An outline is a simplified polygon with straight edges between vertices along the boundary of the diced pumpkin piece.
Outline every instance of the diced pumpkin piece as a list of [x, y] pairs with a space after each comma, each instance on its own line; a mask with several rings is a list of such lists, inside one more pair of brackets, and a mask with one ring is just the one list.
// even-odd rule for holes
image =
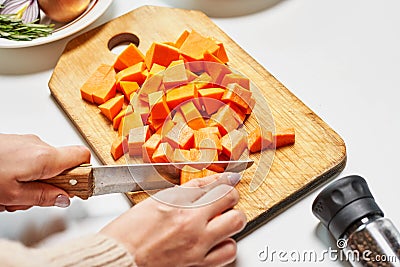
[[229, 84], [234, 83], [238, 84], [244, 88], [248, 90], [250, 90], [250, 80], [242, 75], [241, 74], [231, 73], [230, 74], [226, 74], [222, 80], [221, 83], [222, 86], [227, 87], [228, 85]]
[[[203, 162], [207, 162], [218, 161], [218, 151], [214, 149], [199, 149], [200, 156], [198, 160], [196, 161]], [[192, 160], [194, 161], [193, 158]], [[211, 163], [210, 165], [212, 165]]]
[[225, 135], [228, 132], [230, 132], [238, 128], [240, 124], [236, 118], [237, 116], [234, 112], [228, 105], [223, 105], [217, 112], [212, 115], [209, 121], [209, 125], [207, 126], [217, 126], [221, 134], [221, 135]]
[[206, 126], [205, 122], [202, 116], [197, 108], [192, 101], [189, 101], [180, 106], [180, 109], [187, 123], [192, 129], [197, 130]]
[[148, 69], [152, 69], [151, 68], [154, 63], [164, 66], [168, 66], [172, 61], [178, 60], [180, 56], [180, 52], [179, 51], [176, 47], [156, 42], [152, 44], [150, 48], [147, 52], [145, 58], [145, 62]]
[[134, 112], [129, 114], [122, 118], [119, 126], [118, 131], [119, 136], [128, 136], [130, 129], [131, 129], [143, 126], [143, 122], [139, 113]]
[[191, 161], [196, 162], [196, 161], [198, 162], [200, 160], [201, 154], [199, 150], [195, 148], [191, 148], [190, 151], [190, 157]]
[[126, 100], [129, 101], [130, 101], [130, 97], [132, 93], [136, 92], [136, 91], [141, 88], [137, 82], [125, 81], [121, 81], [120, 84], [121, 91], [124, 95]]
[[175, 149], [174, 151], [173, 162], [179, 163], [184, 162], [191, 162], [191, 155], [190, 150], [179, 149]]
[[201, 35], [195, 31], [191, 31], [189, 35], [188, 35], [180, 48], [180, 52], [185, 56], [192, 59], [197, 60], [203, 60], [204, 58], [204, 53], [207, 51], [213, 52], [218, 50], [219, 48], [215, 41], [210, 38]]
[[234, 113], [235, 118], [238, 122], [240, 125], [244, 123], [245, 120], [247, 115], [246, 114], [246, 110], [240, 107], [234, 103], [233, 102], [229, 102], [227, 105], [229, 106]]
[[194, 139], [194, 132], [187, 124], [183, 123], [178, 123], [164, 136], [164, 140], [167, 142], [174, 148], [189, 149], [193, 147]]
[[141, 156], [143, 151], [142, 148], [145, 142], [149, 139], [150, 135], [149, 126], [144, 126], [139, 127], [131, 129], [130, 130], [128, 140], [129, 155], [132, 156]]
[[221, 83], [226, 74], [231, 74], [232, 72], [229, 67], [224, 64], [221, 64], [213, 62], [205, 62], [204, 65], [205, 65], [205, 69], [208, 74], [211, 78], [211, 82], [215, 84], [221, 85]]
[[221, 61], [224, 63], [227, 63], [229, 60], [227, 55], [226, 50], [222, 42], [216, 41], [216, 42], [219, 47], [213, 54], [215, 56]]
[[222, 153], [226, 155], [231, 160], [239, 160], [244, 151], [247, 147], [247, 140], [245, 134], [244, 134], [238, 130], [233, 130], [221, 138], [221, 142], [223, 150], [223, 152]]
[[231, 102], [237, 105], [242, 108], [242, 109], [247, 110], [248, 107], [252, 97], [252, 93], [251, 91], [246, 89], [239, 85], [240, 84], [232, 83], [234, 84], [229, 84], [227, 85], [227, 89], [221, 99], [222, 101], [227, 102]]
[[154, 74], [147, 79], [146, 79], [141, 88], [140, 93], [143, 97], [142, 101], [143, 100], [148, 102], [148, 97], [145, 97], [148, 95], [155, 92], [160, 91], [164, 91], [162, 88], [162, 83], [163, 77], [162, 73], [158, 73]]
[[202, 132], [211, 134], [215, 134], [219, 137], [217, 138], [221, 138], [221, 133], [219, 131], [218, 127], [214, 126], [215, 127], [207, 127], [199, 129], [199, 132]]
[[256, 128], [255, 130], [251, 131], [248, 135], [248, 148], [252, 154], [253, 153], [259, 152], [272, 146], [273, 140], [272, 132], [262, 128]]
[[197, 75], [188, 69], [186, 69], [186, 74], [188, 78], [188, 82], [190, 82], [194, 80], [199, 76]]
[[177, 88], [171, 89], [167, 91], [166, 96], [166, 101], [168, 106], [171, 110], [175, 109], [178, 105], [196, 97], [197, 97], [197, 90], [194, 84], [193, 83], [189, 83], [189, 84], [184, 85]]
[[180, 110], [176, 110], [175, 115], [174, 113], [173, 119], [172, 119], [175, 124], [180, 123], [186, 123], [186, 121], [183, 115]]
[[188, 165], [185, 165], [181, 170], [180, 179], [180, 183], [181, 185], [186, 183], [193, 179], [202, 178], [203, 176], [203, 171], [201, 170], [199, 170]]
[[197, 90], [202, 89], [209, 87], [212, 80], [211, 76], [210, 76], [205, 72], [202, 73], [202, 74], [197, 77], [197, 78], [192, 81], [196, 86]]
[[164, 143], [160, 143], [156, 150], [154, 152], [152, 158], [153, 162], [158, 163], [168, 163], [173, 157], [173, 150], [172, 146], [168, 143], [166, 142], [162, 142]]
[[225, 92], [225, 90], [221, 88], [206, 88], [208, 89], [204, 89], [198, 90], [198, 93], [200, 101], [203, 107], [205, 112], [209, 115], [213, 114], [214, 113], [224, 104], [221, 100], [221, 99]]
[[144, 56], [140, 50], [133, 44], [131, 43], [120, 53], [116, 60], [114, 64], [114, 68], [119, 71], [136, 64], [144, 61]]
[[194, 147], [197, 149], [211, 149], [219, 151], [219, 152], [222, 151], [222, 147], [220, 139], [218, 135], [214, 133], [210, 133], [205, 131], [195, 131], [194, 138]]
[[130, 81], [137, 82], [141, 86], [147, 77], [144, 73], [143, 71], [144, 71], [146, 67], [144, 63], [140, 62], [123, 70], [117, 73], [115, 79], [116, 77], [116, 82], [119, 88], [120, 88], [119, 82], [123, 81]]
[[152, 158], [154, 153], [158, 147], [161, 142], [161, 138], [162, 139], [160, 134], [154, 133], [156, 134], [151, 135], [151, 136], [143, 145], [142, 149], [142, 153], [143, 161], [148, 163], [152, 162]]
[[[112, 83], [110, 87], [109, 86], [108, 79], [105, 78], [110, 76], [111, 75], [115, 75], [115, 72], [112, 66], [104, 64], [101, 64], [91, 75], [85, 82], [80, 89], [81, 95], [81, 97], [85, 100], [89, 102], [94, 103], [93, 97], [93, 93], [99, 90], [106, 88], [111, 88], [113, 87]], [[105, 80], [107, 84], [103, 84], [103, 80]]]
[[131, 104], [134, 108], [136, 113], [140, 114], [140, 115], [142, 119], [143, 123], [147, 122], [150, 112], [149, 104], [141, 99], [140, 99], [138, 94], [137, 93], [133, 93], [131, 96]]
[[249, 105], [246, 111], [247, 116], [248, 115], [251, 114], [253, 109], [254, 109], [256, 102], [255, 98], [253, 97], [252, 97], [249, 102]]
[[285, 129], [282, 129], [277, 131], [273, 136], [273, 137], [275, 148], [279, 148], [285, 146], [291, 145], [295, 143], [295, 129], [293, 128], [289, 128]]
[[166, 69], [163, 76], [163, 81], [164, 85], [167, 90], [184, 84], [188, 82], [188, 79], [186, 69], [183, 60], [178, 60], [176, 61], [172, 61], [168, 67]]
[[124, 155], [124, 154], [127, 150], [128, 146], [127, 138], [125, 137], [119, 137], [113, 141], [111, 148], [111, 154], [115, 161], [116, 160], [117, 160]]
[[110, 70], [103, 78], [101, 81], [101, 85], [98, 86], [98, 90], [94, 91], [92, 95], [94, 103], [98, 104], [99, 105], [104, 103], [110, 99], [116, 96], [115, 74], [114, 70]]
[[166, 102], [164, 92], [160, 91], [158, 91], [148, 95], [149, 100], [150, 112], [152, 119], [165, 119], [170, 114], [170, 110]]
[[113, 126], [114, 130], [118, 130], [120, 123], [123, 117], [128, 114], [133, 113], [133, 109], [131, 105], [128, 105], [128, 106], [120, 111], [113, 119]]
[[152, 78], [150, 77], [156, 74], [162, 74], [163, 71], [165, 71], [166, 67], [155, 63], [156, 64], [153, 64], [149, 72], [148, 78]]
[[186, 30], [180, 35], [180, 36], [175, 43], [174, 46], [179, 49], [182, 45], [184, 41], [185, 41], [188, 36], [190, 32]]
[[207, 50], [204, 54], [204, 58], [203, 56], [204, 61], [211, 62], [219, 63], [220, 64], [225, 64], [222, 61], [213, 54], [208, 51]]
[[175, 125], [175, 124], [171, 118], [170, 119], [170, 115], [167, 119], [165, 119], [162, 125], [157, 131], [163, 138]]
[[109, 100], [103, 104], [100, 105], [99, 108], [102, 114], [107, 117], [111, 122], [115, 116], [121, 111], [124, 101], [124, 96], [121, 95], [113, 98]]

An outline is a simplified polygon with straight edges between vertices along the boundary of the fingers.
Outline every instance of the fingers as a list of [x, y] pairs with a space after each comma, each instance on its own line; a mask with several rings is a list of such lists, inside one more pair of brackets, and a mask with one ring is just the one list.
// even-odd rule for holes
[[207, 225], [206, 232], [207, 230], [207, 237], [210, 241], [213, 247], [217, 244], [243, 230], [247, 222], [246, 215], [242, 211], [238, 210], [232, 209], [212, 219]]
[[51, 185], [40, 182], [22, 182], [19, 187], [17, 195], [15, 198], [18, 202], [18, 206], [41, 206], [45, 207], [48, 206], [67, 207], [71, 204], [67, 193], [63, 190]]
[[206, 194], [193, 203], [195, 207], [196, 206], [202, 206], [206, 205], [203, 212], [207, 214], [208, 218], [211, 219], [220, 214], [234, 207], [238, 203], [239, 199], [239, 195], [237, 190], [232, 187], [228, 185], [223, 184], [216, 187], [211, 190]]
[[15, 206], [6, 206], [5, 209], [6, 210], [9, 212], [14, 212], [20, 210], [26, 210], [34, 206], [22, 205], [17, 205]]
[[234, 261], [236, 257], [237, 246], [235, 240], [229, 238], [220, 243], [211, 250], [204, 259], [203, 266], [224, 266]]
[[0, 212], [2, 212], [6, 210], [6, 207], [4, 205], [0, 205]]
[[78, 166], [84, 163], [90, 163], [90, 153], [89, 149], [83, 146], [68, 146], [66, 147], [55, 148], [55, 152], [52, 157], [48, 157], [43, 160], [47, 161], [42, 163], [45, 167], [42, 173], [41, 177], [36, 177], [39, 179], [45, 179], [53, 177], [57, 175], [65, 170]]
[[[241, 178], [240, 174], [236, 173], [224, 173], [222, 174], [218, 174], [199, 179], [195, 179], [190, 181], [182, 186], [176, 186], [176, 187], [164, 190], [154, 195], [154, 197], [163, 202], [169, 204], [173, 205], [186, 206], [193, 206], [193, 203], [203, 196], [208, 192], [214, 188], [218, 186], [223, 184], [230, 185], [235, 185]], [[200, 205], [197, 202], [196, 205]]]

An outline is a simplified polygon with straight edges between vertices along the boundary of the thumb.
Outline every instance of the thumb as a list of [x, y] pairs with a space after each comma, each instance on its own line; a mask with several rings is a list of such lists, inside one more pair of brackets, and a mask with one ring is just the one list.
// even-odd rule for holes
[[49, 206], [55, 206], [65, 208], [70, 205], [70, 200], [68, 194], [63, 190], [54, 186], [40, 182], [26, 182], [22, 184], [22, 190], [23, 194], [19, 200], [19, 205], [23, 205], [42, 206], [44, 207]]

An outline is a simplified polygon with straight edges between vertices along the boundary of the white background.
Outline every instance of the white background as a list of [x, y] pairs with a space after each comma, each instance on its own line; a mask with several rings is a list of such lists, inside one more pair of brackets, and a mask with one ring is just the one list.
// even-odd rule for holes
[[[400, 134], [399, 76], [400, 68], [400, 2], [396, 0], [375, 1], [371, 0], [318, 0], [285, 0], [266, 10], [250, 15], [231, 18], [213, 18], [214, 22], [341, 135], [346, 142], [348, 157], [347, 166], [339, 178], [351, 174], [360, 174], [366, 178], [376, 199], [388, 218], [400, 227], [400, 214], [398, 210], [400, 181], [398, 175], [400, 145], [398, 141]], [[13, 49], [0, 49], [0, 106], [1, 118], [0, 133], [35, 133], [48, 143], [56, 146], [86, 143], [51, 97], [47, 85], [53, 69], [66, 43], [73, 36], [63, 40], [33, 48]], [[267, 246], [271, 250], [297, 251], [314, 250], [318, 253], [335, 246], [328, 234], [311, 213], [311, 205], [320, 188], [240, 241], [237, 262], [232, 266], [279, 266], [286, 263], [295, 266], [310, 266], [310, 262], [282, 263], [278, 260], [262, 262], [258, 260], [258, 252]], [[128, 208], [128, 204], [120, 194], [101, 197], [96, 197], [86, 202], [75, 200], [70, 208], [63, 210], [55, 208], [37, 209], [12, 214], [0, 213], [0, 237], [23, 238], [28, 229], [41, 233], [49, 221], [59, 218], [66, 221], [67, 231], [47, 240], [41, 244], [46, 245], [89, 232], [96, 231], [113, 218]], [[115, 0], [105, 14], [87, 29], [92, 28], [144, 4], [168, 6], [168, 1], [137, 0], [133, 1]], [[344, 263], [326, 260], [322, 264], [326, 266], [348, 266]]]

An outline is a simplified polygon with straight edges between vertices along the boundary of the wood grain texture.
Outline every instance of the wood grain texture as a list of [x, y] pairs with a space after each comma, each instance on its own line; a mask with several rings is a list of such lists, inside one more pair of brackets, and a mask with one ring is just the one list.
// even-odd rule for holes
[[88, 199], [93, 194], [94, 184], [94, 180], [92, 171], [91, 167], [78, 166], [78, 167], [71, 169], [65, 171], [55, 177], [51, 178], [52, 179], [43, 180], [44, 183], [50, 184], [60, 188], [66, 191], [69, 195], [76, 196], [82, 199]]
[[[206, 36], [211, 36], [224, 43], [230, 60], [229, 65], [234, 69], [249, 77], [254, 85], [261, 91], [257, 97], [266, 99], [273, 118], [272, 123], [268, 116], [264, 117], [263, 112], [269, 113], [261, 108], [261, 112], [252, 115], [247, 121], [245, 127], [250, 130], [260, 124], [269, 127], [294, 127], [296, 131], [296, 144], [279, 150], [275, 153], [268, 151], [263, 154], [251, 155], [255, 162], [254, 166], [245, 172], [242, 180], [237, 187], [241, 195], [238, 207], [246, 212], [249, 222], [245, 230], [237, 236], [239, 238], [284, 209], [319, 185], [343, 170], [346, 162], [346, 147], [340, 136], [265, 69], [252, 58], [206, 16], [201, 12], [149, 6], [144, 6], [84, 34], [70, 41], [67, 46], [56, 67], [49, 83], [51, 93], [79, 130], [103, 164], [123, 164], [127, 161], [123, 158], [115, 162], [110, 154], [110, 144], [117, 135], [110, 124], [100, 113], [96, 106], [86, 103], [81, 99], [79, 88], [100, 63], [112, 64], [116, 56], [108, 50], [107, 43], [114, 35], [125, 32], [130, 32], [138, 36], [140, 40], [139, 49], [145, 53], [153, 41], [163, 42], [176, 40], [183, 31], [193, 29]], [[144, 199], [148, 195], [142, 194], [128, 194], [133, 203]], [[252, 183], [262, 184], [253, 193], [249, 186]]]

